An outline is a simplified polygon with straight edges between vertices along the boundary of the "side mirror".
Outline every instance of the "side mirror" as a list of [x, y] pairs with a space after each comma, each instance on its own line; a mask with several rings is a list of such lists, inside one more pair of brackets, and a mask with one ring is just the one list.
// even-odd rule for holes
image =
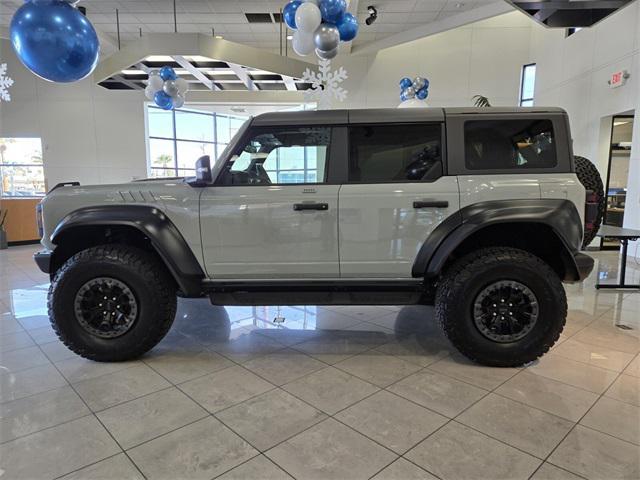
[[211, 183], [212, 179], [210, 156], [206, 155], [199, 158], [196, 163], [196, 179], [198, 183], [203, 184]]

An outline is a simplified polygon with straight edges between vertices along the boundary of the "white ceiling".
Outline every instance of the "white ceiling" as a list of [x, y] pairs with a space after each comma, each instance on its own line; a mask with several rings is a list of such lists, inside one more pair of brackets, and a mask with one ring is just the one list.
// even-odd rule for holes
[[[280, 48], [280, 24], [249, 24], [244, 13], [278, 13], [287, 0], [176, 0], [177, 8], [178, 31], [185, 32], [211, 34], [214, 27], [216, 35], [221, 35], [228, 40], [278, 52]], [[496, 0], [351, 0], [358, 1], [357, 8], [361, 29], [353, 45], [361, 45], [465, 11], [488, 4]], [[79, 4], [87, 8], [87, 15], [98, 31], [106, 35], [103, 39], [103, 51], [108, 54], [116, 44], [116, 9], [119, 9], [121, 40], [123, 44], [138, 38], [140, 29], [144, 32], [174, 32], [173, 0], [81, 0]], [[7, 27], [14, 12], [24, 0], [0, 0], [0, 25]], [[368, 27], [364, 22], [369, 4], [378, 8], [378, 20]], [[112, 45], [105, 45], [104, 39], [110, 40]]]

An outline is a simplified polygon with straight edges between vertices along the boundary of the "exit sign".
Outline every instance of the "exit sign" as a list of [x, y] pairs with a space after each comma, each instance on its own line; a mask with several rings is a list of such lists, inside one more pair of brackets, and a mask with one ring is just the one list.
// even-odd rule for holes
[[622, 70], [612, 74], [608, 82], [610, 88], [617, 88], [623, 86], [626, 82], [630, 75], [626, 70]]

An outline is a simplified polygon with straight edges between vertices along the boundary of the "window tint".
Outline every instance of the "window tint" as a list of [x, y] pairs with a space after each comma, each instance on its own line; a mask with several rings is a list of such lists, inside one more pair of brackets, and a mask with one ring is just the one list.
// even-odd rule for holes
[[393, 125], [377, 125], [355, 126], [350, 128], [350, 146], [349, 181], [367, 183], [394, 182], [415, 182], [433, 180], [439, 178], [442, 174], [441, 147], [441, 124], [395, 124]]
[[250, 140], [238, 154], [225, 179], [226, 184], [240, 185], [255, 184], [267, 185], [272, 184], [290, 184], [323, 183], [325, 179], [326, 166], [331, 135], [331, 128], [323, 127], [284, 127], [280, 128], [257, 129]]
[[548, 120], [510, 120], [465, 121], [465, 161], [467, 169], [476, 170], [489, 170], [551, 168], [557, 166], [557, 155], [552, 122]]

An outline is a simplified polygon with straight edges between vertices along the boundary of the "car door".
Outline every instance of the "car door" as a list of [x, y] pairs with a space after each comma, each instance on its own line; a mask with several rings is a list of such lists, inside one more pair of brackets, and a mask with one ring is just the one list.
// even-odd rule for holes
[[437, 225], [459, 209], [459, 192], [457, 177], [443, 176], [442, 147], [442, 123], [431, 123], [350, 125], [349, 130], [349, 154], [348, 183], [342, 186], [339, 196], [340, 265], [342, 277], [378, 278], [410, 278], [414, 261], [422, 245]]
[[331, 185], [327, 183], [332, 127], [306, 126], [289, 127], [251, 127], [213, 186], [205, 188], [201, 197], [201, 229], [204, 259], [208, 276], [215, 279], [306, 278], [331, 278], [339, 276], [339, 266], [337, 232], [338, 196], [339, 185]]

